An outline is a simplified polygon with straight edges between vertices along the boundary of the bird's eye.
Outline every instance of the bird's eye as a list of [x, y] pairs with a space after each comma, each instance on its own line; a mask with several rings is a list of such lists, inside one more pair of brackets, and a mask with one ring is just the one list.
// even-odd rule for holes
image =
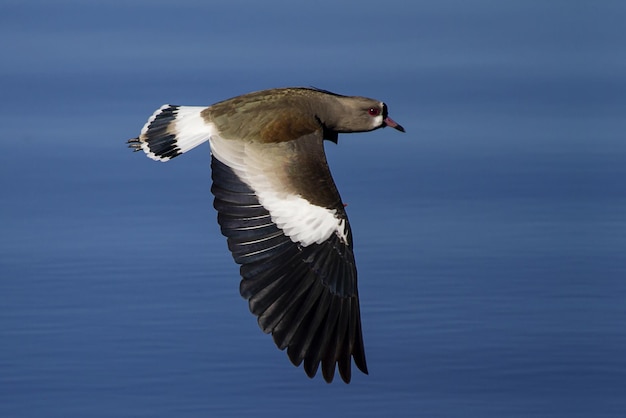
[[380, 114], [380, 110], [377, 108], [370, 108], [368, 111], [369, 115], [372, 116], [378, 116]]

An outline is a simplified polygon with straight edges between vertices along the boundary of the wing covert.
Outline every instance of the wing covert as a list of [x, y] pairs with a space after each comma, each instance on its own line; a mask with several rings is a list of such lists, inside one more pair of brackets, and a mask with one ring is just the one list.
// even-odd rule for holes
[[[253, 154], [259, 150], [252, 144], [242, 144], [241, 149], [224, 151], [224, 147], [216, 146], [212, 137], [212, 170], [214, 203], [222, 233], [227, 237], [228, 246], [240, 268], [241, 277], [240, 294], [249, 301], [250, 311], [257, 316], [260, 327], [266, 333], [271, 333], [276, 344], [281, 350], [286, 349], [291, 362], [297, 366], [303, 363], [308, 377], [314, 377], [321, 362], [324, 379], [332, 382], [336, 364], [343, 380], [349, 382], [351, 377], [350, 366], [352, 357], [359, 369], [367, 373], [362, 337], [356, 273], [350, 229], [347, 218], [324, 158], [320, 161], [308, 154], [301, 158], [296, 157], [303, 149], [280, 146], [292, 152], [269, 161]], [[308, 222], [307, 214], [299, 220], [294, 214], [275, 215], [271, 212], [293, 209], [286, 202], [298, 197], [311, 206], [315, 205], [302, 196], [309, 196], [313, 190], [309, 184], [299, 196], [293, 194], [303, 173], [314, 175], [313, 182], [321, 183], [331, 181], [333, 193], [322, 198], [331, 203], [331, 208], [317, 206], [325, 214], [332, 213], [338, 227], [322, 240], [311, 242], [300, 242], [297, 237], [305, 234], [289, 236], [277, 223], [287, 220], [287, 228], [298, 229], [290, 223]], [[280, 162], [265, 178], [260, 179], [264, 163], [275, 163]], [[290, 177], [284, 173], [298, 173]], [[277, 184], [285, 186], [278, 190]]]

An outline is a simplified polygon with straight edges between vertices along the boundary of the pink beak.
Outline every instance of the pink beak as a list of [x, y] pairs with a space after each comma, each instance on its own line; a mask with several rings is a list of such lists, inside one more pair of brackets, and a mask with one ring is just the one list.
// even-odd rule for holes
[[393, 128], [399, 131], [404, 132], [405, 132], [405, 130], [401, 125], [397, 123], [389, 117], [385, 117], [384, 122], [385, 126], [388, 126]]

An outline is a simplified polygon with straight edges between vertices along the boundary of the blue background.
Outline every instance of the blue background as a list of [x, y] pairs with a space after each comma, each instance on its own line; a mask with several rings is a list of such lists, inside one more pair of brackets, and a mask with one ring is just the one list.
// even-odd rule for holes
[[[626, 3], [619, 1], [576, 2], [566, 1], [313, 1], [41, 1], [7, 0], [0, 5], [0, 191], [0, 417], [392, 416], [397, 417], [622, 417], [626, 415], [626, 47]], [[238, 293], [238, 273], [217, 226], [210, 193], [209, 149], [206, 145], [164, 165], [128, 151], [124, 140], [137, 135], [149, 115], [163, 103], [206, 105], [249, 91], [290, 85], [309, 86], [385, 100], [394, 119], [406, 127], [406, 135], [390, 129], [340, 137], [339, 145], [327, 144], [329, 162], [349, 214], [355, 240], [369, 377], [356, 372], [351, 385], [308, 378], [261, 332]]]

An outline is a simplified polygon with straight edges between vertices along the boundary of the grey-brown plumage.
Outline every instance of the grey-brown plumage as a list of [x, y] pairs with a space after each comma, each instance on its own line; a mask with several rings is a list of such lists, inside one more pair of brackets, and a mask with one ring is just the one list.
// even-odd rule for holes
[[272, 335], [277, 346], [286, 351], [294, 365], [303, 364], [308, 376], [313, 377], [321, 364], [323, 377], [328, 382], [332, 381], [336, 365], [344, 382], [351, 380], [351, 358], [360, 370], [367, 373], [362, 334], [352, 236], [345, 209], [328, 167], [323, 146], [324, 139], [336, 142], [338, 133], [368, 131], [387, 126], [403, 131], [402, 127], [389, 118], [386, 104], [369, 98], [344, 96], [316, 89], [288, 88], [255, 92], [217, 103], [209, 107], [163, 106], [150, 118], [139, 137], [129, 141], [131, 148], [144, 151], [153, 159], [166, 161], [208, 140], [211, 144], [214, 205], [218, 212], [218, 221], [242, 276], [239, 293], [249, 301], [250, 310], [257, 316], [261, 330]]

